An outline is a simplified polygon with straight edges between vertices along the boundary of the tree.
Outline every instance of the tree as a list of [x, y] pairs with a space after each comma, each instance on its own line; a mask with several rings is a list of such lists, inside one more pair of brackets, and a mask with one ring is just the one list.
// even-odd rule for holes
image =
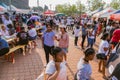
[[99, 8], [104, 6], [104, 3], [102, 3], [102, 0], [89, 0], [90, 8], [91, 11], [93, 11]]
[[61, 13], [67, 14], [68, 15], [72, 15], [77, 12], [77, 8], [76, 5], [72, 4], [74, 5], [66, 4], [62, 4], [64, 5], [57, 5], [55, 9], [56, 9], [56, 12]]
[[80, 2], [82, 1], [78, 0], [76, 3], [77, 7], [77, 12], [80, 14], [86, 11], [85, 5]]
[[48, 10], [49, 9], [47, 5], [44, 6], [44, 11]]
[[109, 5], [112, 7], [116, 9], [120, 9], [120, 0], [112, 0], [111, 4]]
[[34, 12], [35, 11], [39, 11], [43, 12], [43, 9], [40, 5], [39, 7], [33, 7]]

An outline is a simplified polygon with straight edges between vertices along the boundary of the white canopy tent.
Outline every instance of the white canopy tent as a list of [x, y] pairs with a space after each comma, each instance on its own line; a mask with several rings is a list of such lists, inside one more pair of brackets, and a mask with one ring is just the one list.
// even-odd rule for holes
[[114, 11], [116, 10], [110, 7], [108, 8], [107, 8], [93, 15], [93, 17], [99, 18], [101, 15], [113, 12]]
[[104, 14], [100, 16], [101, 18], [108, 17], [112, 14], [116, 13], [118, 11], [120, 11], [120, 10], [118, 10], [108, 13]]

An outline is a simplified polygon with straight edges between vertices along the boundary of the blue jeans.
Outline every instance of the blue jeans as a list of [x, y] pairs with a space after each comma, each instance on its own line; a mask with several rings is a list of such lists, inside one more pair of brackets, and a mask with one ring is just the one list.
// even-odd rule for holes
[[94, 42], [94, 37], [93, 39], [88, 37], [88, 48], [90, 46], [92, 49]]

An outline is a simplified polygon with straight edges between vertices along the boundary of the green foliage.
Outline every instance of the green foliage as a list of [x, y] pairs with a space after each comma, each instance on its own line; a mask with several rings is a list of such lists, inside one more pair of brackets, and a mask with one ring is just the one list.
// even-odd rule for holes
[[116, 9], [120, 9], [120, 0], [112, 0], [111, 4], [109, 5], [112, 7]]
[[80, 14], [85, 12], [86, 10], [86, 8], [84, 4], [82, 4], [80, 0], [79, 0], [76, 2], [77, 8], [78, 11], [76, 12]]
[[90, 7], [91, 11], [93, 11], [99, 8], [104, 6], [105, 3], [102, 3], [102, 0], [89, 0], [89, 4], [92, 5]]
[[82, 3], [78, 1], [76, 4], [71, 5], [69, 4], [57, 5], [55, 9], [57, 11], [55, 12], [62, 13], [69, 15], [73, 15], [77, 13], [81, 13], [85, 10], [85, 6], [82, 4], [80, 4]]
[[34, 12], [35, 11], [39, 11], [43, 12], [43, 9], [40, 5], [39, 7], [33, 7]]
[[47, 5], [44, 6], [44, 11], [48, 10], [49, 9]]

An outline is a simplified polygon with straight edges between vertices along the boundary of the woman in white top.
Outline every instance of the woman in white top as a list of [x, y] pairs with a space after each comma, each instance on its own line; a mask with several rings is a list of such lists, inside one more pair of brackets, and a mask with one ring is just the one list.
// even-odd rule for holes
[[95, 35], [96, 35], [94, 27], [94, 25], [92, 29], [88, 31], [88, 43], [87, 47], [91, 46], [90, 47], [92, 48], [95, 41]]
[[34, 47], [37, 46], [36, 41], [35, 41], [37, 37], [37, 33], [35, 28], [28, 27], [28, 31], [29, 39], [30, 40], [33, 42], [29, 45], [33, 45], [34, 43]]
[[84, 55], [86, 55], [82, 58], [80, 60], [78, 63], [77, 67], [78, 69], [75, 79], [76, 80], [90, 80], [92, 72], [92, 69], [90, 63], [89, 65], [89, 61], [93, 60], [95, 55], [95, 50], [93, 48], [89, 48], [85, 50]]
[[[104, 33], [101, 39], [103, 40], [101, 41], [97, 55], [97, 58], [100, 60], [98, 64], [99, 66], [98, 71], [101, 72], [102, 72], [103, 76], [103, 78], [106, 78], [105, 73], [105, 67], [108, 53], [109, 45], [108, 40], [110, 39], [110, 35], [108, 33]], [[102, 70], [101, 71], [101, 69], [102, 69]]]
[[78, 39], [80, 31], [80, 29], [79, 25], [76, 25], [76, 26], [73, 33], [75, 36], [74, 44], [77, 48]]
[[67, 72], [65, 62], [63, 62], [63, 58], [64, 52], [61, 48], [57, 47], [55, 48], [54, 48], [52, 52], [53, 60], [50, 61], [47, 65], [45, 73], [46, 79], [44, 80], [67, 80]]

